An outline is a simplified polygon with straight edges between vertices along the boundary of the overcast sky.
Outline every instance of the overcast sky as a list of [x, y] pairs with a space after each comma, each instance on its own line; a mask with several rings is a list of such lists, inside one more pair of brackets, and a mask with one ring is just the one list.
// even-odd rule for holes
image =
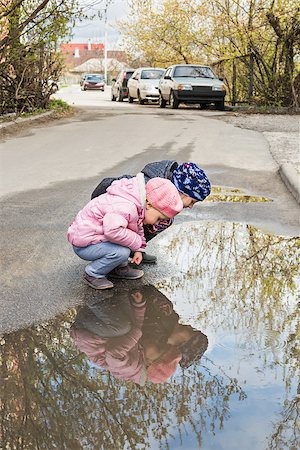
[[[116, 28], [116, 21], [127, 16], [128, 12], [128, 5], [127, 0], [113, 0], [108, 7], [108, 13], [107, 44], [107, 49], [118, 49], [121, 42], [121, 37]], [[81, 23], [77, 23], [73, 31], [73, 36], [70, 42], [88, 42], [89, 38], [93, 42], [104, 42], [104, 19], [95, 18], [94, 20], [85, 21]], [[86, 12], [95, 13], [98, 11], [103, 11], [105, 6], [106, 0], [81, 0], [82, 5], [86, 8]]]

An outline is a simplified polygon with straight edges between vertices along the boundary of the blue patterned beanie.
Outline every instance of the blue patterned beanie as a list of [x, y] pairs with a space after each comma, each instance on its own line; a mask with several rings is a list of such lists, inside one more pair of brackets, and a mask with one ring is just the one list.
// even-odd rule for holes
[[173, 184], [175, 185], [178, 191], [198, 201], [202, 201], [210, 194], [211, 190], [211, 186], [209, 181], [206, 175], [202, 169], [196, 164], [192, 162], [184, 162], [177, 167], [173, 172], [172, 179]]

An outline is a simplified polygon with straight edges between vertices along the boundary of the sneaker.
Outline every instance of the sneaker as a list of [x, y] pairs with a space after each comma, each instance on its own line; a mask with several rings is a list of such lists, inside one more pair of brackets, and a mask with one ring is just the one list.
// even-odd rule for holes
[[147, 264], [156, 264], [157, 260], [157, 257], [156, 256], [145, 253], [142, 253], [143, 257], [142, 263]]
[[113, 288], [113, 283], [111, 282], [106, 278], [105, 277], [99, 278], [94, 277], [89, 275], [85, 273], [83, 277], [85, 283], [89, 285], [91, 287], [98, 290], [102, 290], [106, 289]]
[[144, 274], [145, 273], [141, 270], [132, 268], [128, 266], [123, 266], [125, 267], [118, 267], [116, 268], [107, 275], [112, 278], [126, 279], [133, 280], [141, 278]]

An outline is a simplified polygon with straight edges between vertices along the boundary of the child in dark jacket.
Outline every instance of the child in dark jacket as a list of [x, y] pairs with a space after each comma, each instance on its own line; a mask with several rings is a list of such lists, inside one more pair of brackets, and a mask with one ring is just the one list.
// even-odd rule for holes
[[[168, 179], [175, 185], [181, 197], [184, 208], [192, 208], [194, 204], [205, 199], [211, 193], [211, 185], [204, 171], [196, 164], [192, 162], [185, 162], [181, 164], [173, 160], [165, 160], [147, 164], [142, 170], [146, 181], [152, 178], [157, 177]], [[169, 227], [173, 223], [173, 219], [161, 220], [158, 224], [152, 225], [144, 225], [145, 238], [147, 242]], [[91, 197], [92, 199], [104, 193], [114, 180], [125, 178], [132, 178], [132, 175], [122, 175], [121, 177], [115, 178], [106, 178], [102, 180], [94, 190]], [[143, 252], [143, 263], [147, 263], [151, 264], [156, 262], [156, 257]]]

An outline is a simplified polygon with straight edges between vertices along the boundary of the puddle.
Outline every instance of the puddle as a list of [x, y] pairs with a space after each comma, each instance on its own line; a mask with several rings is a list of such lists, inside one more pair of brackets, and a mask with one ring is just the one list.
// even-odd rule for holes
[[204, 202], [240, 202], [244, 203], [261, 202], [272, 202], [273, 200], [269, 198], [261, 196], [256, 196], [248, 194], [241, 190], [242, 189], [223, 187], [213, 186], [211, 193]]
[[165, 263], [171, 267], [172, 274], [152, 286], [137, 282], [106, 292], [93, 292], [85, 306], [72, 310], [50, 322], [3, 336], [1, 343], [1, 370], [4, 388], [1, 410], [3, 448], [42, 449], [138, 449], [142, 448], [226, 450], [299, 449], [298, 419], [299, 411], [299, 304], [299, 239], [268, 235], [251, 226], [216, 222], [211, 224], [187, 223], [172, 227], [159, 242], [159, 252], [165, 255]]

